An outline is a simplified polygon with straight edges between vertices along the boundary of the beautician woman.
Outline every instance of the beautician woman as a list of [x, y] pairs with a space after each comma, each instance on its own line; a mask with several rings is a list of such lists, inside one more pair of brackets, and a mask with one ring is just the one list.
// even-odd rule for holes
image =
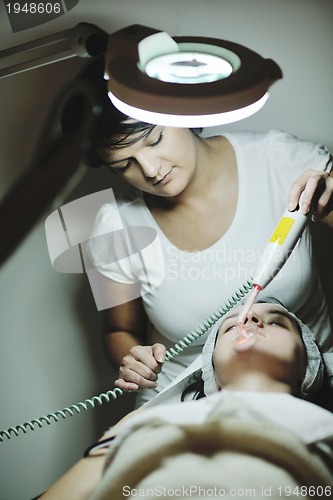
[[[116, 305], [105, 311], [105, 345], [108, 358], [120, 372], [115, 384], [123, 390], [139, 390], [138, 405], [142, 403], [159, 391], [201, 352], [206, 335], [181, 354], [163, 366], [166, 350], [200, 324], [254, 274], [267, 241], [285, 208], [296, 210], [302, 191], [303, 195], [301, 210], [306, 213], [311, 209], [315, 218], [333, 228], [333, 184], [331, 156], [322, 145], [302, 141], [294, 136], [279, 130], [272, 130], [267, 133], [245, 132], [224, 133], [213, 137], [202, 137], [199, 130], [155, 126], [133, 120], [115, 109], [108, 98], [103, 73], [103, 63], [89, 64], [82, 76], [92, 80], [101, 97], [103, 115], [93, 138], [90, 162], [93, 166], [103, 166], [128, 183], [128, 188], [117, 202], [123, 226], [149, 226], [159, 234], [152, 252], [145, 260], [123, 259], [110, 263], [102, 256], [108, 250], [91, 245], [92, 257], [99, 272], [106, 277], [109, 296], [121, 298]], [[323, 353], [332, 352], [333, 346], [326, 304], [312, 256], [310, 232], [307, 227], [293, 254], [282, 270], [265, 291], [275, 296], [314, 330]], [[96, 222], [94, 234], [116, 230], [111, 202], [101, 207]], [[64, 127], [70, 127], [70, 113], [64, 115]], [[148, 287], [145, 276], [156, 280], [155, 286]], [[140, 290], [135, 292], [138, 281]]]

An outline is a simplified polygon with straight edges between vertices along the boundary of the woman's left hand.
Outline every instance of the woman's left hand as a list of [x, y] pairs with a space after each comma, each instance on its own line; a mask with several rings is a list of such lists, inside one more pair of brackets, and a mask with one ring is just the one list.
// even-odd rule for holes
[[292, 211], [297, 208], [301, 194], [302, 194], [302, 199], [301, 210], [304, 214], [308, 213], [311, 207], [313, 217], [316, 219], [324, 219], [333, 209], [333, 178], [332, 173], [322, 172], [310, 169], [306, 169], [296, 180], [291, 187], [288, 198], [288, 210]]

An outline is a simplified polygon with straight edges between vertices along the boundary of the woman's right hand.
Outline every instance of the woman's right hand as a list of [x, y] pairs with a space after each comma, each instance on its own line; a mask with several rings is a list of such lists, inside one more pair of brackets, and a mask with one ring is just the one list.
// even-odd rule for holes
[[157, 384], [156, 382], [165, 360], [166, 354], [166, 349], [164, 345], [159, 343], [157, 343], [151, 346], [145, 346], [137, 345], [131, 348], [129, 352], [122, 360], [119, 372], [118, 378], [115, 382], [115, 386], [125, 391], [134, 391], [140, 388], [155, 388]]

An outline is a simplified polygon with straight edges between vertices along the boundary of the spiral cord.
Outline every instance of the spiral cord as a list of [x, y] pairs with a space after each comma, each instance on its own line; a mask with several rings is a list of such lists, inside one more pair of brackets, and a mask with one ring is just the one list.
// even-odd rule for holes
[[[54, 422], [58, 422], [60, 418], [64, 419], [79, 413], [83, 410], [87, 410], [96, 406], [104, 404], [116, 399], [123, 394], [122, 390], [116, 387], [114, 389], [88, 399], [55, 412], [5, 430], [0, 431], [0, 442], [3, 442], [4, 438], [10, 439], [14, 436], [19, 436], [20, 432], [26, 434], [29, 430], [33, 431], [37, 428], [42, 428], [44, 424], [49, 425]], [[248, 280], [227, 300], [225, 304], [212, 314], [206, 318], [204, 322], [188, 334], [180, 341], [167, 351], [166, 356], [166, 361], [170, 360], [182, 352], [194, 342], [207, 332], [213, 325], [233, 308], [253, 287], [251, 281]]]
[[212, 314], [206, 318], [204, 322], [185, 336], [183, 338], [179, 343], [177, 343], [167, 351], [166, 356], [167, 361], [173, 358], [182, 352], [188, 347], [195, 341], [205, 334], [213, 325], [233, 308], [253, 287], [251, 281], [247, 281], [229, 298], [225, 304]]
[[64, 420], [67, 416], [72, 416], [81, 412], [81, 410], [88, 410], [90, 406], [92, 409], [97, 405], [101, 405], [104, 403], [109, 403], [111, 399], [116, 399], [124, 393], [120, 388], [116, 388], [86, 400], [57, 411], [25, 423], [8, 429], [8, 430], [0, 432], [0, 441], [1, 443], [6, 436], [9, 440], [13, 435], [18, 436], [20, 432], [25, 433], [29, 430], [35, 430], [36, 427], [41, 428], [45, 423], [49, 425], [53, 422], [58, 422], [61, 416]]

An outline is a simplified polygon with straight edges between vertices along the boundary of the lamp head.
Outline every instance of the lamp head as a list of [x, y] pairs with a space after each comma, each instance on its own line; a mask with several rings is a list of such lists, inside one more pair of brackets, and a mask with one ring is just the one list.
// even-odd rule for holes
[[108, 81], [109, 96], [114, 105], [125, 114], [140, 121], [167, 126], [192, 127], [213, 126], [237, 121], [251, 115], [260, 109], [267, 100], [269, 87], [283, 76], [280, 67], [270, 59], [265, 59], [255, 52], [239, 44], [219, 39], [202, 37], [170, 37], [167, 33], [139, 25], [132, 25], [110, 35], [106, 55], [105, 77]]

